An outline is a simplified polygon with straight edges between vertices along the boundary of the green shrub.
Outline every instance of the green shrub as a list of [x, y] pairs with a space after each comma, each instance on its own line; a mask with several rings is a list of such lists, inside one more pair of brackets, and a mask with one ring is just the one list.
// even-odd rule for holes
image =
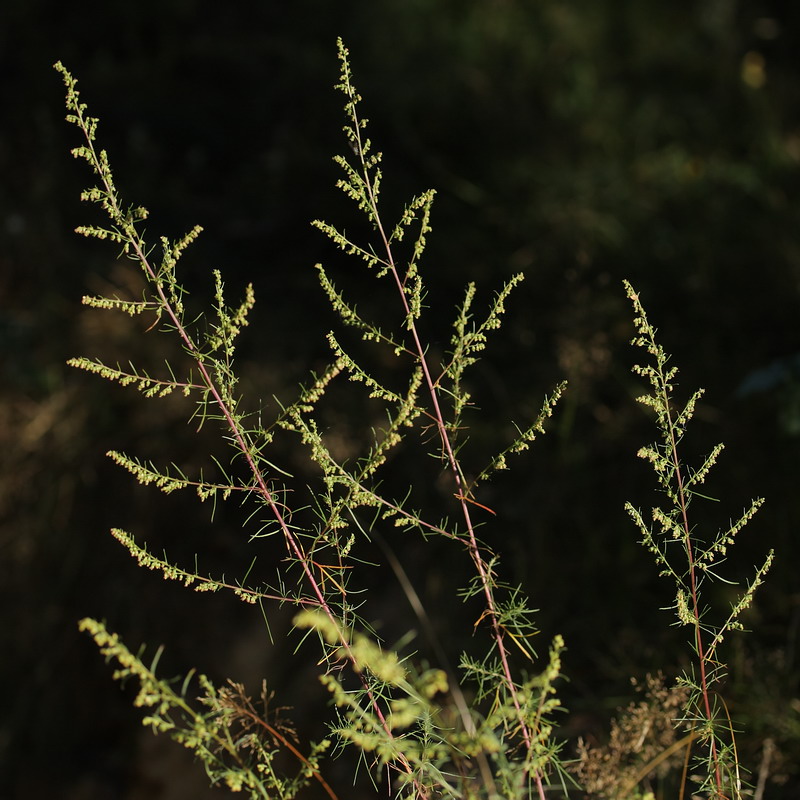
[[[507, 300], [523, 276], [516, 275], [498, 290], [482, 316], [475, 310], [476, 286], [470, 284], [455, 312], [449, 345], [441, 355], [424, 336], [426, 293], [420, 265], [429, 232], [433, 191], [412, 198], [395, 222], [389, 222], [381, 205], [381, 156], [368, 137], [344, 46], [339, 42], [341, 77], [337, 88], [345, 98], [347, 156], [335, 159], [343, 174], [338, 184], [369, 226], [363, 241], [326, 222], [313, 223], [347, 256], [362, 263], [381, 309], [381, 325], [357, 308], [322, 265], [316, 265], [320, 284], [339, 320], [366, 343], [354, 356], [344, 333], [329, 333], [330, 363], [303, 386], [293, 401], [252, 409], [239, 392], [234, 350], [256, 299], [251, 285], [240, 303], [228, 306], [221, 273], [214, 270], [212, 310], [199, 317], [187, 310], [187, 290], [175, 270], [182, 254], [201, 232], [199, 226], [178, 240], [144, 238], [145, 208], [124, 204], [115, 186], [107, 153], [96, 147], [97, 120], [87, 115], [69, 71], [57, 64], [67, 87], [68, 120], [80, 129], [85, 142], [71, 152], [88, 163], [98, 182], [81, 196], [101, 206], [109, 222], [77, 229], [83, 235], [112, 241], [144, 274], [147, 289], [142, 297], [86, 296], [83, 303], [96, 309], [145, 317], [151, 330], [177, 339], [182, 355], [156, 372], [138, 365], [118, 366], [82, 356], [69, 364], [156, 398], [184, 394], [190, 418], [217, 428], [229, 458], [213, 453], [217, 476], [189, 475], [177, 466], [161, 467], [119, 451], [107, 455], [137, 479], [166, 493], [188, 489], [213, 502], [239, 499], [248, 510], [242, 524], [253, 545], [270, 536], [284, 542], [285, 554], [269, 580], [252, 569], [234, 581], [156, 556], [126, 530], [111, 531], [140, 564], [197, 591], [230, 591], [247, 604], [260, 604], [266, 617], [281, 605], [294, 608], [295, 647], [305, 638], [317, 642], [319, 677], [331, 696], [333, 715], [321, 741], [303, 746], [282, 722], [253, 703], [240, 683], [217, 684], [192, 670], [179, 684], [156, 675], [158, 655], [147, 663], [97, 620], [83, 619], [79, 625], [117, 665], [114, 677], [139, 682], [135, 704], [145, 709], [144, 723], [192, 750], [214, 783], [258, 797], [294, 797], [313, 784], [333, 798], [339, 796], [326, 777], [329, 749], [350, 760], [354, 776], [365, 763], [377, 792], [410, 797], [519, 798], [565, 792], [574, 784], [555, 725], [564, 641], [555, 635], [543, 660], [532, 644], [538, 631], [524, 588], [503, 582], [499, 557], [478, 533], [486, 518], [502, 520], [502, 509], [481, 503], [481, 487], [541, 435], [566, 385], [554, 386], [537, 415], [483, 464], [474, 463], [467, 434], [470, 415], [476, 413], [467, 378], [493, 332], [500, 328]], [[684, 465], [678, 450], [698, 394], [678, 413], [673, 405], [674, 374], [632, 287], [638, 346], [646, 348], [653, 364], [636, 369], [650, 382], [651, 393], [641, 400], [655, 411], [661, 440], [639, 453], [653, 465], [667, 503], [654, 511], [652, 527], [633, 506], [627, 506], [660, 569], [676, 584], [677, 623], [691, 627], [695, 666], [670, 689], [651, 682], [647, 701], [632, 708], [611, 737], [616, 759], [583, 744], [571, 771], [590, 791], [610, 797], [637, 797], [649, 774], [696, 756], [692, 774], [709, 797], [740, 797], [742, 782], [731, 724], [716, 688], [725, 670], [717, 651], [766, 573], [772, 555], [726, 614], [714, 621], [701, 598], [738, 532], [758, 509], [758, 500], [726, 531], [704, 539], [689, 520], [688, 507], [721, 448], [694, 471]], [[462, 654], [457, 672], [439, 647], [433, 667], [403, 644], [389, 645], [376, 631], [369, 601], [363, 595], [361, 543], [378, 540], [417, 616], [406, 627], [430, 625], [414, 585], [393, 557], [390, 530], [401, 536], [441, 541], [471, 564], [471, 577], [461, 590], [465, 632], [480, 637], [481, 656]], [[338, 383], [357, 382], [384, 423], [365, 427], [361, 452], [342, 456], [334, 445], [325, 409]], [[286, 441], [311, 464], [309, 481], [296, 480], [289, 465], [273, 463]], [[433, 463], [442, 507], [432, 512], [420, 492]]]

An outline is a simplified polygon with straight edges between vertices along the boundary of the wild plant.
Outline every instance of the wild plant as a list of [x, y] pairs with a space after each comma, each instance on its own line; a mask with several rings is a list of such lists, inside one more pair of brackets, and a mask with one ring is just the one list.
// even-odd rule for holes
[[[348, 258], [362, 262], [381, 304], [394, 301], [396, 324], [378, 324], [357, 308], [323, 265], [316, 265], [320, 286], [341, 323], [365, 343], [356, 357], [341, 333], [327, 333], [331, 362], [303, 386], [294, 400], [248, 410], [235, 360], [236, 342], [256, 301], [252, 285], [234, 307], [225, 298], [222, 273], [213, 270], [213, 313], [198, 316], [186, 309], [187, 291], [176, 270], [183, 253], [201, 232], [198, 226], [178, 240], [145, 238], [145, 208], [125, 205], [117, 191], [107, 153], [95, 145], [98, 121], [87, 114], [71, 74], [58, 63], [67, 91], [67, 120], [79, 128], [84, 142], [71, 152], [88, 163], [97, 182], [81, 198], [100, 205], [109, 222], [77, 229], [83, 236], [111, 240], [143, 275], [146, 288], [141, 297], [85, 296], [82, 303], [98, 310], [146, 317], [150, 331], [171, 335], [180, 345], [181, 357], [158, 368], [113, 365], [83, 356], [68, 363], [158, 400], [176, 392], [186, 397], [188, 418], [216, 428], [229, 457], [213, 453], [217, 476], [191, 475], [115, 450], [107, 455], [140, 482], [168, 493], [188, 489], [212, 503], [238, 498], [248, 511], [241, 526], [255, 548], [270, 536], [283, 542], [286, 557], [270, 568], [271, 580], [251, 568], [237, 580], [207, 574], [153, 554], [133, 534], [114, 527], [112, 534], [143, 567], [202, 592], [227, 591], [269, 615], [284, 605], [293, 608], [295, 641], [317, 641], [321, 682], [329, 691], [334, 712], [322, 740], [302, 746], [288, 723], [271, 710], [266, 683], [258, 705], [235, 680], [219, 685], [192, 670], [179, 683], [156, 674], [161, 648], [149, 664], [97, 619], [80, 621], [106, 657], [117, 662], [114, 678], [138, 682], [135, 705], [146, 709], [143, 723], [192, 750], [213, 783], [260, 798], [292, 798], [315, 784], [332, 799], [338, 796], [328, 777], [327, 751], [351, 757], [354, 775], [366, 763], [375, 788], [402, 797], [537, 798], [566, 782], [553, 717], [561, 708], [556, 692], [564, 643], [555, 635], [545, 662], [537, 668], [534, 615], [523, 589], [501, 581], [499, 557], [480, 535], [476, 516], [497, 513], [480, 502], [480, 487], [541, 435], [566, 385], [555, 386], [533, 421], [485, 463], [474, 463], [467, 430], [474, 407], [466, 378], [502, 321], [506, 302], [523, 275], [515, 275], [500, 288], [481, 317], [475, 312], [476, 286], [469, 283], [455, 313], [448, 350], [438, 358], [426, 335], [426, 288], [420, 267], [431, 225], [433, 190], [411, 198], [394, 224], [388, 224], [381, 199], [381, 155], [370, 142], [342, 41], [338, 45], [348, 155], [335, 158], [342, 175], [338, 184], [370, 229], [363, 242], [324, 221], [313, 222]], [[683, 464], [681, 443], [701, 391], [675, 410], [675, 372], [630, 284], [624, 284], [635, 311], [636, 345], [645, 349], [652, 363], [634, 368], [651, 386], [640, 402], [654, 410], [661, 440], [638, 451], [653, 466], [665, 503], [653, 509], [651, 525], [631, 503], [626, 506], [662, 573], [674, 582], [677, 624], [691, 628], [692, 668], [670, 689], [651, 681], [645, 701], [630, 706], [615, 725], [606, 751], [582, 747], [577, 772], [588, 791], [608, 797], [637, 797], [637, 786], [651, 771], [668, 767], [676, 756], [693, 754], [697, 792], [716, 798], [740, 797], [744, 793], [733, 727], [720, 691], [726, 668], [717, 651], [728, 633], [742, 628], [741, 618], [771, 563], [772, 552], [726, 613], [716, 616], [707, 596], [735, 539], [763, 502], [757, 499], [727, 528], [707, 537], [688, 511], [723, 447], [718, 444], [695, 470]], [[379, 540], [423, 626], [428, 624], [415, 589], [392, 555], [390, 541], [412, 536], [441, 541], [466, 556], [472, 576], [459, 595], [481, 609], [465, 627], [483, 635], [483, 657], [462, 653], [457, 674], [442, 653], [434, 666], [378, 636], [361, 590], [368, 565], [359, 553], [369, 541]], [[355, 382], [386, 421], [363, 432], [366, 445], [357, 457], [336, 455], [325, 413], [334, 385]], [[399, 452], [439, 466], [438, 485], [447, 487], [436, 511], [424, 511], [417, 481], [390, 469]], [[274, 455], [287, 440], [305, 455], [314, 477], [299, 482]], [[366, 365], [377, 347], [392, 366], [387, 375]]]
[[641, 534], [641, 542], [654, 558], [662, 576], [669, 578], [677, 588], [673, 608], [677, 625], [689, 628], [693, 659], [691, 668], [678, 682], [689, 691], [680, 721], [690, 736], [688, 744], [697, 743], [692, 774], [700, 786], [695, 790], [713, 798], [741, 798], [744, 784], [736, 748], [735, 730], [720, 690], [727, 668], [718, 651], [728, 633], [745, 629], [740, 617], [752, 604], [755, 591], [762, 583], [775, 555], [771, 549], [761, 567], [725, 611], [718, 612], [709, 596], [714, 582], [734, 583], [720, 571], [738, 534], [762, 506], [763, 498], [754, 499], [730, 525], [709, 535], [688, 511], [693, 500], [712, 500], [700, 490], [723, 449], [722, 443], [714, 446], [698, 467], [693, 468], [684, 463], [682, 440], [704, 390], [696, 390], [681, 409], [675, 405], [677, 367], [669, 365], [670, 357], [656, 339], [656, 329], [650, 324], [637, 292], [625, 281], [626, 292], [633, 305], [637, 335], [632, 344], [645, 350], [651, 363], [635, 366], [633, 371], [646, 379], [651, 389], [637, 400], [654, 411], [660, 440], [639, 450], [638, 455], [652, 465], [664, 503], [652, 508], [652, 523], [646, 522], [641, 512], [628, 502], [625, 506]]
[[[482, 317], [475, 312], [476, 286], [470, 283], [455, 313], [448, 352], [437, 360], [425, 337], [426, 287], [419, 267], [431, 227], [432, 190], [411, 198], [396, 223], [387, 223], [381, 202], [381, 156], [368, 137], [345, 48], [338, 42], [348, 155], [335, 158], [343, 174], [338, 185], [368, 223], [371, 235], [361, 243], [327, 222], [314, 223], [343, 253], [362, 262], [375, 287], [396, 302], [398, 325], [380, 326], [357, 309], [322, 265], [316, 266], [320, 284], [338, 318], [370, 346], [382, 347], [397, 369], [385, 380], [342, 344], [342, 334], [329, 333], [330, 363], [302, 388], [294, 401], [249, 411], [238, 387], [235, 346], [256, 300], [252, 285], [238, 304], [227, 304], [221, 272], [213, 271], [213, 314], [198, 318], [186, 310], [186, 289], [176, 270], [182, 254], [200, 236], [199, 226], [175, 241], [161, 236], [156, 244], [144, 236], [145, 207], [125, 204], [115, 185], [108, 155], [96, 145], [98, 120], [88, 115], [70, 73], [58, 63], [67, 91], [67, 120], [79, 128], [84, 142], [71, 152], [87, 162], [97, 182], [81, 198], [99, 205], [109, 222], [78, 228], [84, 236], [111, 241], [143, 274], [147, 288], [141, 297], [85, 296], [82, 303], [100, 311], [145, 316], [151, 328], [179, 340], [183, 356], [154, 371], [139, 365], [119, 366], [85, 356], [68, 363], [156, 399], [178, 392], [187, 397], [188, 416], [202, 425], [216, 425], [229, 451], [230, 467], [216, 454], [217, 476], [189, 475], [176, 466], [164, 469], [136, 456], [114, 450], [107, 455], [139, 481], [168, 493], [191, 488], [201, 500], [239, 498], [250, 511], [242, 525], [255, 548], [265, 537], [280, 537], [287, 550], [273, 580], [250, 570], [237, 581], [212, 576], [152, 554], [137, 536], [117, 528], [111, 532], [141, 565], [198, 591], [230, 591], [247, 604], [260, 604], [267, 618], [278, 606], [293, 606], [295, 634], [319, 642], [320, 679], [329, 692], [336, 715], [322, 741], [304, 747], [265, 709], [258, 710], [239, 683], [217, 686], [208, 677], [191, 672], [178, 684], [157, 676], [158, 655], [148, 664], [100, 621], [86, 618], [79, 625], [118, 666], [113, 677], [138, 681], [137, 705], [147, 710], [143, 723], [194, 751], [213, 783], [260, 798], [292, 798], [315, 781], [330, 797], [338, 796], [326, 777], [325, 752], [332, 746], [342, 757], [351, 752], [354, 773], [365, 763], [377, 789], [401, 797], [544, 798], [547, 785], [564, 780], [552, 716], [560, 708], [555, 686], [561, 672], [562, 638], [555, 636], [542, 666], [531, 642], [537, 628], [523, 589], [501, 581], [499, 556], [480, 538], [474, 515], [489, 511], [479, 500], [479, 487], [542, 434], [565, 385], [556, 385], [531, 423], [485, 464], [469, 463], [467, 424], [473, 406], [465, 377], [502, 321], [507, 299], [523, 276], [515, 275], [499, 289]], [[441, 665], [432, 667], [383, 641], [372, 627], [369, 606], [359, 592], [359, 576], [368, 568], [356, 554], [363, 542], [392, 536], [445, 540], [471, 564], [472, 576], [460, 596], [482, 605], [477, 620], [465, 622], [484, 636], [484, 656], [461, 655], [459, 675]], [[346, 379], [361, 385], [373, 405], [381, 409], [385, 423], [364, 432], [369, 444], [356, 459], [335, 456], [323, 412], [333, 384]], [[383, 475], [401, 445], [439, 461], [448, 500], [437, 514], [424, 513], [417, 508], [415, 481], [405, 475], [405, 487], [393, 492]], [[317, 472], [309, 488], [293, 480], [287, 465], [274, 464], [271, 444], [292, 437]]]
[[667, 686], [663, 674], [654, 676], [648, 676], [644, 685], [633, 684], [644, 696], [639, 701], [630, 703], [611, 723], [609, 739], [604, 745], [590, 747], [581, 739], [578, 744], [578, 758], [575, 764], [575, 770], [582, 787], [589, 795], [612, 799], [637, 797], [638, 788], [652, 775], [664, 779], [681, 763], [692, 734], [682, 735], [676, 727], [675, 720], [680, 717], [688, 699], [688, 690], [682, 685]]

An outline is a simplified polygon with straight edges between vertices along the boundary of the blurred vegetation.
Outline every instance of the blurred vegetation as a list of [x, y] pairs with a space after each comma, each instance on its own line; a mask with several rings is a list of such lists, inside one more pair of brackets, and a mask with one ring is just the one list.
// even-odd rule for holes
[[[63, 120], [62, 86], [51, 65], [58, 58], [81, 80], [125, 196], [150, 208], [153, 231], [175, 237], [199, 222], [207, 232], [184, 263], [197, 296], [209, 297], [211, 268], [221, 267], [231, 290], [252, 279], [260, 302], [238, 352], [258, 397], [279, 396], [323, 359], [328, 315], [311, 266], [337, 257], [307, 222], [345, 214], [330, 158], [340, 147], [335, 36], [347, 42], [385, 162], [386, 190], [401, 198], [430, 186], [438, 190], [426, 261], [431, 306], [453, 307], [467, 279], [492, 288], [520, 269], [528, 278], [510, 306], [503, 348], [485, 361], [474, 390], [487, 421], [472, 433], [477, 446], [495, 435], [492, 418], [525, 419], [558, 378], [571, 380], [555, 429], [515, 474], [495, 483], [481, 500], [504, 514], [496, 544], [540, 608], [543, 633], [565, 635], [569, 734], [602, 737], [607, 720], [629, 697], [628, 678], [669, 664], [673, 637], [657, 607], [670, 602], [622, 510], [623, 499], [646, 496], [650, 476], [634, 454], [650, 438], [649, 423], [632, 398], [642, 390], [629, 372], [632, 327], [620, 280], [632, 280], [689, 384], [708, 388], [695, 428], [699, 453], [721, 440], [728, 446], [709, 492], [725, 499], [765, 495], [769, 503], [739, 546], [737, 565], [744, 576], [770, 546], [779, 557], [747, 621], [755, 631], [733, 644], [734, 715], [753, 734], [740, 742], [743, 761], [757, 768], [765, 739], [774, 740], [769, 797], [798, 796], [800, 731], [797, 463], [800, 446], [800, 6], [775, 0], [686, 2], [558, 0], [388, 0], [377, 2], [220, 5], [190, 0], [91, 5], [80, 10], [45, 0], [7, 0], [0, 14], [2, 68], [0, 310], [0, 573], [2, 670], [7, 697], [0, 720], [0, 793], [3, 797], [162, 798], [203, 797], [204, 775], [137, 727], [136, 716], [74, 624], [84, 614], [107, 618], [131, 641], [169, 642], [164, 670], [194, 666], [256, 686], [265, 672], [293, 704], [304, 709], [302, 670], [268, 648], [257, 611], [249, 618], [233, 600], [190, 595], [139, 571], [106, 532], [114, 524], [147, 533], [153, 551], [212, 553], [219, 572], [249, 556], [222, 510], [216, 521], [136, 488], [102, 456], [112, 445], [158, 459], [186, 429], [182, 412], [158, 413], [63, 365], [70, 355], [124, 354], [145, 345], [134, 322], [99, 329], [78, 303], [94, 287], [137, 281], [103, 249], [70, 233], [90, 212], [77, 199], [84, 178], [67, 153], [76, 143]], [[423, 593], [446, 644], [450, 577], [426, 562]], [[446, 321], [427, 315], [432, 337], [447, 341]], [[202, 458], [202, 443], [186, 436], [186, 463]], [[417, 572], [422, 551], [412, 545], [400, 555]]]

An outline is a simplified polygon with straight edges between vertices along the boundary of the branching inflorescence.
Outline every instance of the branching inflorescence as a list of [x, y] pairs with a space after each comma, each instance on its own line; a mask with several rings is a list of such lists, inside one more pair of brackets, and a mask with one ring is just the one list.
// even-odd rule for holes
[[763, 499], [756, 499], [726, 528], [708, 537], [690, 520], [689, 507], [694, 497], [705, 497], [698, 491], [723, 449], [721, 444], [715, 445], [697, 469], [683, 463], [680, 445], [703, 389], [695, 391], [682, 409], [675, 407], [673, 398], [677, 368], [669, 365], [670, 358], [656, 339], [656, 330], [649, 322], [638, 295], [627, 281], [625, 287], [634, 309], [637, 335], [632, 344], [645, 350], [650, 358], [650, 364], [634, 366], [634, 371], [649, 382], [650, 392], [637, 399], [655, 413], [661, 441], [640, 449], [638, 455], [651, 464], [666, 502], [652, 509], [652, 523], [647, 523], [638, 509], [628, 502], [626, 508], [641, 533], [641, 542], [653, 556], [662, 576], [668, 577], [677, 586], [674, 607], [678, 624], [689, 627], [694, 658], [693, 672], [683, 675], [682, 682], [689, 690], [683, 722], [704, 749], [697, 757], [701, 784], [699, 791], [718, 799], [742, 796], [742, 783], [732, 726], [723, 701], [716, 688], [724, 676], [725, 666], [718, 656], [718, 647], [729, 632], [744, 629], [739, 617], [752, 603], [754, 594], [772, 563], [772, 551], [727, 611], [715, 619], [710, 605], [702, 596], [712, 581], [721, 580], [720, 569], [737, 535], [763, 504]]
[[[194, 751], [213, 783], [260, 798], [292, 798], [314, 783], [332, 799], [338, 796], [325, 777], [325, 751], [354, 752], [354, 773], [365, 762], [380, 793], [412, 798], [545, 798], [546, 787], [566, 783], [553, 722], [564, 641], [556, 635], [541, 667], [531, 642], [537, 631], [525, 592], [499, 579], [500, 559], [478, 536], [474, 510], [503, 514], [480, 503], [480, 486], [541, 435], [566, 385], [556, 385], [533, 420], [484, 464], [464, 463], [471, 398], [464, 378], [503, 321], [507, 299], [524, 277], [516, 274], [499, 289], [482, 320], [475, 313], [476, 286], [470, 283], [455, 314], [448, 352], [435, 359], [423, 333], [425, 284], [419, 267], [431, 227], [432, 190], [412, 198], [394, 225], [387, 223], [381, 203], [381, 156], [368, 137], [345, 48], [339, 41], [340, 91], [344, 95], [348, 156], [334, 159], [344, 174], [337, 184], [368, 222], [371, 233], [360, 243], [329, 222], [313, 222], [344, 254], [364, 263], [367, 273], [398, 311], [398, 324], [381, 327], [357, 309], [322, 265], [316, 267], [322, 291], [343, 325], [385, 352], [403, 378], [391, 387], [346, 346], [342, 334], [327, 333], [331, 363], [301, 388], [294, 401], [247, 415], [239, 393], [234, 347], [256, 299], [251, 285], [238, 305], [228, 306], [221, 272], [213, 271], [213, 317], [189, 318], [176, 265], [200, 232], [199, 226], [177, 241], [160, 238], [160, 257], [141, 231], [146, 209], [122, 204], [105, 151], [96, 147], [97, 120], [87, 115], [71, 74], [59, 63], [67, 90], [68, 120], [79, 128], [84, 143], [71, 152], [88, 163], [97, 181], [81, 198], [99, 205], [109, 221], [77, 229], [82, 235], [111, 241], [143, 272], [146, 288], [141, 298], [86, 296], [83, 304], [101, 311], [153, 318], [149, 329], [168, 333], [181, 344], [181, 363], [166, 363], [158, 375], [130, 362], [124, 367], [81, 356], [68, 363], [158, 400], [176, 392], [192, 403], [188, 418], [216, 424], [237, 468], [228, 470], [217, 456], [214, 480], [113, 450], [107, 455], [140, 482], [168, 494], [190, 488], [201, 501], [240, 498], [252, 509], [244, 524], [252, 544], [269, 535], [282, 541], [286, 551], [273, 582], [258, 583], [253, 565], [238, 581], [203, 574], [153, 554], [129, 532], [115, 528], [111, 533], [142, 566], [199, 591], [230, 591], [247, 604], [293, 606], [296, 637], [317, 639], [321, 677], [336, 710], [326, 738], [302, 748], [289, 726], [269, 712], [265, 687], [259, 710], [237, 682], [217, 687], [207, 677], [189, 672], [180, 689], [155, 674], [160, 650], [148, 666], [100, 622], [85, 618], [79, 625], [118, 666], [115, 677], [139, 682], [135, 704], [148, 710], [143, 722]], [[616, 724], [606, 751], [580, 745], [577, 772], [588, 790], [604, 796], [637, 796], [637, 785], [655, 770], [665, 770], [679, 753], [695, 751], [701, 792], [717, 799], [742, 796], [732, 724], [718, 690], [725, 670], [717, 652], [727, 634], [742, 627], [740, 619], [772, 562], [772, 552], [726, 613], [714, 618], [703, 592], [718, 574], [735, 537], [763, 503], [756, 499], [725, 529], [705, 538], [689, 518], [689, 506], [723, 448], [719, 444], [696, 470], [683, 464], [680, 445], [702, 391], [695, 392], [680, 411], [673, 404], [675, 374], [635, 291], [625, 283], [635, 314], [636, 344], [648, 353], [650, 364], [634, 368], [651, 386], [640, 401], [654, 411], [661, 439], [638, 453], [653, 466], [665, 502], [652, 510], [652, 524], [630, 503], [626, 506], [663, 575], [675, 582], [677, 623], [690, 627], [694, 666], [672, 689], [652, 678], [647, 700], [631, 706]], [[366, 566], [353, 552], [388, 529], [442, 539], [465, 556], [471, 578], [459, 594], [479, 605], [478, 620], [467, 626], [484, 634], [484, 657], [462, 654], [457, 676], [439, 647], [435, 667], [386, 645], [373, 630], [357, 579]], [[386, 421], [367, 432], [367, 443], [359, 457], [343, 459], [329, 447], [322, 410], [332, 384], [345, 378], [359, 386]], [[416, 508], [414, 480], [382, 481], [392, 454], [418, 433], [433, 454], [457, 503], [453, 521], [444, 508], [435, 517]], [[289, 485], [290, 471], [270, 460], [274, 438], [287, 436], [306, 456], [317, 478], [306, 490]], [[427, 621], [417, 593], [389, 547], [385, 553], [423, 626]]]
[[[475, 286], [470, 284], [455, 317], [449, 353], [440, 363], [431, 358], [421, 330], [425, 289], [419, 266], [429, 232], [433, 191], [412, 198], [393, 227], [385, 222], [380, 203], [381, 157], [367, 136], [344, 46], [339, 42], [340, 89], [345, 99], [345, 136], [354, 156], [336, 158], [344, 174], [338, 184], [369, 222], [374, 236], [366, 243], [356, 243], [330, 223], [314, 222], [343, 252], [361, 260], [401, 309], [401, 323], [387, 331], [361, 315], [321, 265], [317, 265], [321, 287], [343, 323], [392, 353], [406, 371], [404, 388], [388, 388], [350, 354], [335, 333], [328, 334], [331, 365], [302, 389], [294, 402], [279, 408], [269, 424], [254, 424], [241, 408], [234, 357], [236, 339], [246, 325], [256, 297], [250, 285], [238, 307], [227, 305], [221, 273], [214, 271], [214, 317], [204, 330], [184, 309], [185, 290], [175, 269], [184, 251], [200, 234], [199, 226], [176, 242], [161, 237], [159, 261], [141, 230], [147, 210], [124, 205], [115, 186], [106, 152], [96, 147], [97, 120], [87, 115], [71, 75], [57, 63], [67, 88], [68, 120], [80, 129], [85, 142], [71, 152], [88, 163], [98, 182], [81, 196], [104, 210], [108, 224], [77, 229], [86, 236], [113, 241], [143, 272], [147, 288], [142, 298], [84, 297], [84, 303], [101, 311], [153, 316], [152, 329], [170, 332], [181, 344], [184, 358], [157, 378], [139, 366], [111, 366], [93, 358], [72, 358], [70, 364], [158, 399], [176, 391], [196, 402], [191, 417], [217, 423], [237, 460], [246, 464], [245, 477], [231, 478], [220, 464], [216, 480], [186, 476], [179, 467], [163, 468], [116, 450], [108, 455], [141, 482], [167, 493], [192, 488], [201, 499], [240, 495], [258, 507], [249, 518], [258, 528], [250, 537], [281, 536], [288, 556], [274, 584], [253, 585], [205, 576], [152, 554], [129, 533], [115, 528], [113, 534], [143, 566], [201, 591], [231, 590], [246, 603], [291, 603], [296, 607], [295, 630], [316, 635], [322, 652], [323, 680], [339, 713], [330, 733], [337, 745], [355, 747], [371, 766], [373, 778], [403, 797], [545, 797], [545, 785], [562, 776], [552, 721], [564, 642], [556, 635], [542, 671], [516, 671], [511, 654], [522, 652], [528, 665], [535, 665], [533, 614], [522, 591], [497, 579], [499, 558], [480, 542], [472, 516], [478, 486], [540, 435], [565, 386], [557, 385], [534, 420], [483, 467], [462, 467], [464, 416], [472, 403], [463, 378], [501, 322], [508, 296], [523, 277], [517, 274], [500, 289], [481, 323], [474, 319]], [[380, 642], [354, 595], [354, 543], [387, 525], [429, 536], [441, 536], [466, 552], [475, 572], [463, 596], [480, 598], [487, 645], [485, 658], [461, 657], [461, 679], [437, 667], [417, 666]], [[197, 752], [212, 781], [257, 797], [292, 797], [313, 780], [335, 797], [323, 774], [327, 739], [304, 755], [237, 690], [216, 687], [200, 675], [201, 712], [187, 700], [191, 674], [177, 693], [100, 623], [88, 618], [81, 622], [106, 655], [121, 664], [116, 676], [137, 678], [141, 688], [136, 704], [150, 709], [144, 722]], [[456, 524], [432, 520], [410, 506], [414, 485], [394, 496], [381, 489], [380, 473], [392, 451], [416, 429], [436, 431], [436, 454], [453, 485], [460, 518]], [[318, 411], [332, 382], [341, 376], [363, 385], [369, 397], [384, 408], [385, 420], [360, 458], [343, 462], [327, 446]], [[295, 436], [320, 473], [319, 484], [290, 508], [286, 471], [268, 460], [269, 446], [276, 435]], [[297, 774], [278, 774], [275, 753], [288, 750], [296, 761]]]

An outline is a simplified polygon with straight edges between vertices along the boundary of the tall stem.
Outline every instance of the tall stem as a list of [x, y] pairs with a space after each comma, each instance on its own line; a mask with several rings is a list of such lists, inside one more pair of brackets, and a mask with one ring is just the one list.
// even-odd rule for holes
[[[109, 216], [119, 226], [127, 246], [131, 248], [133, 256], [145, 272], [156, 293], [160, 305], [182, 340], [186, 350], [197, 366], [202, 381], [218, 408], [238, 450], [244, 455], [259, 492], [278, 523], [289, 551], [300, 564], [309, 586], [324, 613], [340, 633], [340, 645], [355, 672], [359, 676], [370, 703], [384, 731], [389, 738], [394, 738], [384, 713], [359, 666], [351, 647], [311, 567], [312, 562], [288, 523], [281, 506], [276, 500], [253, 453], [253, 448], [235, 417], [234, 413], [207, 368], [200, 349], [184, 325], [180, 315], [167, 296], [163, 284], [147, 255], [145, 245], [134, 225], [121, 208], [115, 188], [94, 146], [92, 133], [83, 114], [84, 108], [78, 103], [76, 94], [72, 109], [91, 153], [93, 169], [103, 183]], [[405, 756], [400, 754], [398, 759], [403, 770], [409, 775], [413, 774], [413, 768]], [[423, 789], [420, 796], [426, 796]]]
[[[689, 569], [690, 592], [695, 631], [695, 643], [699, 665], [701, 693], [706, 720], [712, 723], [712, 712], [706, 665], [707, 659], [700, 621], [699, 593], [697, 582], [697, 572], [688, 517], [688, 505], [677, 445], [666, 381], [661, 370], [661, 381], [670, 441], [670, 448], [681, 513], [684, 543]], [[711, 735], [710, 748], [718, 797], [723, 797], [723, 790], [721, 770], [717, 748], [716, 739]]]
[[[352, 128], [355, 139], [355, 149], [361, 165], [361, 173], [369, 202], [372, 219], [377, 228], [386, 257], [385, 265], [389, 267], [401, 300], [413, 341], [416, 358], [422, 369], [424, 378], [431, 400], [433, 414], [445, 456], [457, 490], [457, 495], [468, 536], [468, 550], [479, 576], [494, 640], [500, 657], [505, 683], [513, 704], [527, 752], [531, 753], [533, 746], [532, 736], [522, 710], [515, 682], [511, 671], [503, 628], [500, 622], [488, 567], [481, 553], [467, 502], [465, 488], [459, 464], [450, 439], [439, 400], [439, 396], [408, 300], [388, 236], [379, 213], [374, 185], [365, 158], [360, 122], [355, 105], [355, 94], [349, 81], [346, 86], [353, 120]], [[533, 776], [540, 800], [544, 800], [545, 796], [541, 773], [537, 770]]]

